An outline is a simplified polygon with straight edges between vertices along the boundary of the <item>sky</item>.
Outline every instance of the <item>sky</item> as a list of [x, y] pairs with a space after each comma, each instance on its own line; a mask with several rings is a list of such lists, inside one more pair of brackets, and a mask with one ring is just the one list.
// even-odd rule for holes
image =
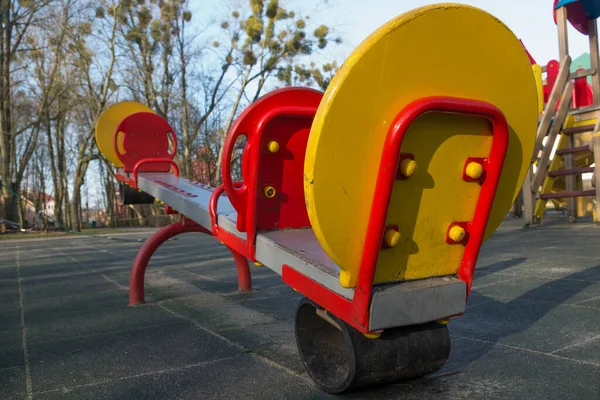
[[[322, 53], [324, 57], [337, 59], [340, 63], [369, 35], [380, 26], [396, 16], [415, 8], [441, 2], [428, 0], [347, 0], [279, 0], [282, 6], [310, 15], [313, 23], [323, 23], [330, 26], [346, 43], [333, 49], [326, 48]], [[545, 65], [549, 60], [558, 58], [558, 46], [557, 29], [553, 19], [552, 8], [553, 0], [462, 0], [457, 2], [474, 6], [483, 9], [498, 18], [511, 29], [516, 36], [521, 39], [537, 62]], [[191, 7], [194, 11], [194, 19], [200, 23], [224, 15], [227, 9], [241, 3], [247, 8], [247, 0], [190, 0]], [[569, 25], [569, 49], [573, 59], [585, 52], [589, 52], [587, 37], [582, 35]]]

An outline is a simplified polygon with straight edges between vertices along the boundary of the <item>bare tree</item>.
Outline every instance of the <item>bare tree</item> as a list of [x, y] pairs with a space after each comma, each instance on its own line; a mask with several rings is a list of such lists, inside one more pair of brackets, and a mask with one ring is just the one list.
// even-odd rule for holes
[[[244, 96], [251, 102], [258, 100], [268, 80], [273, 77], [283, 77], [279, 72], [287, 70], [294, 67], [302, 56], [310, 55], [316, 48], [322, 49], [326, 47], [329, 41], [329, 28], [322, 24], [314, 30], [312, 39], [307, 36], [307, 18], [296, 17], [296, 12], [287, 10], [279, 5], [279, 0], [250, 0], [251, 15], [244, 19], [238, 11], [234, 11], [231, 15], [230, 21], [223, 22], [221, 26], [229, 31], [232, 42], [236, 44], [233, 56], [233, 63], [239, 74], [232, 107], [220, 139], [222, 141], [232, 125]], [[217, 162], [217, 178], [220, 182], [220, 169], [223, 153], [221, 146]], [[252, 94], [247, 92], [251, 83], [255, 83]], [[309, 74], [319, 69], [304, 70]], [[336, 38], [335, 42], [339, 43], [342, 39]]]
[[[4, 217], [13, 221], [19, 218], [17, 193], [26, 167], [33, 153], [39, 130], [39, 121], [34, 118], [32, 113], [26, 119], [18, 118], [15, 114], [16, 106], [14, 96], [18, 86], [14, 79], [20, 74], [25, 74], [26, 59], [29, 52], [35, 49], [30, 46], [28, 40], [31, 30], [35, 28], [42, 19], [48, 6], [53, 0], [24, 1], [2, 0], [0, 4], [0, 16], [2, 33], [0, 37], [0, 179], [2, 184], [3, 212]], [[17, 152], [17, 142], [22, 136], [25, 144], [19, 156]], [[38, 109], [47, 105], [47, 101], [38, 102]]]
[[[76, 150], [76, 160], [73, 179], [73, 190], [71, 202], [71, 226], [74, 231], [81, 231], [81, 190], [89, 164], [94, 159], [98, 157], [94, 140], [95, 124], [101, 114], [105, 109], [111, 96], [117, 89], [113, 79], [117, 55], [116, 50], [120, 10], [122, 6], [122, 2], [111, 0], [101, 2], [96, 9], [94, 17], [81, 23], [72, 32], [74, 64], [78, 72], [76, 80], [79, 89], [75, 117], [73, 122], [82, 134], [77, 137]], [[99, 43], [102, 48], [93, 53], [89, 45], [88, 40], [94, 29], [100, 30], [103, 34], [95, 37], [95, 42]]]

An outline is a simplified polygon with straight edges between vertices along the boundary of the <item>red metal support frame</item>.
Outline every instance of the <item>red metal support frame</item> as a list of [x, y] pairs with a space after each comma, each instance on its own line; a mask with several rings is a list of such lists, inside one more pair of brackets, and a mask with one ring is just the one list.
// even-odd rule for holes
[[[254, 254], [249, 254], [247, 250], [248, 248], [246, 241], [225, 230], [221, 229], [218, 224], [217, 217], [218, 200], [225, 190], [224, 185], [220, 184], [213, 192], [209, 200], [209, 215], [211, 219], [212, 235], [216, 237], [232, 251], [235, 251], [254, 262], [255, 260]], [[233, 185], [241, 185], [242, 183], [236, 180]]]
[[275, 118], [285, 116], [303, 118], [313, 118], [318, 108], [308, 107], [281, 106], [273, 109], [262, 116], [248, 137], [248, 143], [244, 152], [248, 155], [248, 176], [243, 177], [248, 180], [239, 182], [240, 186], [235, 188], [232, 180], [230, 167], [233, 147], [238, 137], [246, 132], [237, 131], [227, 140], [228, 147], [225, 148], [222, 166], [223, 172], [223, 185], [231, 203], [238, 211], [238, 218], [244, 221], [238, 221], [238, 227], [244, 227], [247, 235], [246, 243], [247, 247], [246, 255], [254, 262], [256, 230], [258, 185], [260, 164], [259, 159], [261, 150], [262, 132], [265, 126]]
[[484, 164], [485, 180], [480, 183], [481, 189], [472, 222], [455, 221], [465, 227], [469, 239], [464, 241], [465, 248], [457, 276], [467, 283], [467, 297], [470, 290], [475, 265], [480, 249], [507, 151], [509, 134], [507, 122], [501, 110], [491, 104], [478, 100], [435, 96], [419, 99], [408, 105], [398, 113], [386, 136], [368, 223], [357, 284], [352, 301], [347, 299], [328, 289], [286, 265], [282, 268], [282, 277], [285, 282], [340, 318], [364, 333], [368, 333], [369, 311], [373, 282], [378, 255], [381, 248], [385, 225], [385, 221], [401, 153], [401, 146], [406, 133], [411, 124], [420, 116], [429, 112], [447, 112], [486, 118], [491, 121], [493, 139], [489, 157]]
[[[222, 168], [222, 176], [224, 189], [232, 205], [237, 210], [237, 219], [236, 224], [238, 231], [246, 233], [247, 257], [254, 261], [256, 231], [260, 229], [266, 230], [304, 227], [310, 226], [307, 214], [304, 223], [298, 215], [306, 212], [304, 201], [289, 201], [263, 206], [265, 199], [264, 184], [269, 185], [270, 178], [276, 186], [281, 185], [274, 193], [285, 193], [282, 188], [289, 188], [285, 182], [297, 182], [296, 177], [289, 179], [292, 168], [299, 176], [298, 184], [301, 190], [294, 190], [294, 193], [303, 193], [301, 177], [303, 172], [295, 167], [282, 169], [276, 178], [268, 174], [273, 171], [264, 170], [266, 165], [273, 161], [271, 157], [279, 157], [291, 160], [304, 155], [305, 149], [300, 149], [297, 139], [291, 146], [287, 140], [296, 134], [295, 121], [309, 119], [309, 123], [303, 129], [308, 130], [322, 98], [322, 92], [307, 88], [289, 87], [272, 92], [248, 106], [233, 125], [223, 145], [224, 149]], [[241, 136], [246, 136], [247, 141], [242, 158], [242, 180], [239, 187], [234, 187], [231, 172], [231, 158], [237, 139]], [[266, 214], [272, 217], [275, 209], [286, 214], [279, 214], [277, 218], [285, 215], [286, 219], [271, 225]], [[282, 143], [282, 149], [271, 151], [267, 150], [267, 139]], [[294, 212], [293, 207], [297, 204], [301, 204], [302, 210]], [[280, 123], [282, 119], [287, 120], [275, 129], [273, 124]], [[283, 147], [285, 141], [289, 146]], [[286, 124], [288, 117], [291, 122]], [[295, 195], [292, 200], [297, 200]]]
[[145, 164], [149, 164], [166, 163], [172, 165], [175, 176], [179, 176], [179, 168], [176, 162], [170, 159], [164, 158], [146, 158], [140, 160], [136, 162], [133, 168], [132, 173], [134, 187], [137, 188], [137, 182], [138, 172], [140, 167]]
[[[245, 227], [246, 226], [248, 254], [254, 260], [255, 250], [255, 241], [257, 228], [258, 210], [257, 208], [258, 196], [263, 193], [259, 189], [259, 175], [260, 163], [251, 161], [250, 166], [248, 187], [252, 188], [246, 197], [247, 210]], [[276, 118], [284, 116], [296, 118], [307, 118], [314, 119], [317, 109], [316, 107], [278, 107], [265, 114], [258, 122], [255, 127], [254, 137], [256, 138], [249, 151], [250, 155], [250, 160], [259, 160], [261, 150], [262, 134], [266, 125]]]
[[[182, 233], [197, 232], [205, 233], [210, 235], [211, 232], [185, 217], [182, 221], [165, 226], [154, 233], [144, 244], [140, 249], [137, 254], [133, 264], [130, 280], [130, 287], [129, 297], [130, 305], [135, 305], [144, 303], [144, 279], [147, 266], [153, 254], [164, 242], [173, 237]], [[241, 291], [252, 291], [251, 276], [247, 258], [233, 249], [229, 248], [236, 263], [238, 274], [238, 289]]]

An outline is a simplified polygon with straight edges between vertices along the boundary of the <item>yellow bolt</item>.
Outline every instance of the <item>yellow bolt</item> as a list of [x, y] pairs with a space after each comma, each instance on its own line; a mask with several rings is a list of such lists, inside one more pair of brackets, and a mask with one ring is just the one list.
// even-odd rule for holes
[[271, 153], [275, 153], [278, 152], [279, 148], [279, 143], [275, 141], [270, 141], [268, 144], [268, 148]]
[[450, 319], [448, 318], [443, 318], [445, 319], [441, 319], [437, 321], [440, 325], [441, 324], [445, 325], [449, 323]]
[[472, 179], [478, 179], [483, 173], [483, 167], [480, 163], [476, 162], [470, 162], [467, 166], [465, 171], [466, 175]]
[[459, 242], [463, 240], [466, 234], [465, 229], [457, 225], [454, 225], [450, 230], [448, 235], [451, 240], [455, 242]]
[[417, 165], [417, 163], [413, 160], [409, 159], [405, 159], [401, 162], [400, 167], [400, 171], [403, 176], [408, 177], [412, 176], [416, 171]]
[[266, 186], [264, 190], [264, 193], [267, 198], [272, 198], [275, 196], [276, 192], [275, 188], [271, 186]]
[[258, 262], [254, 262], [254, 263], [257, 267], [261, 267], [264, 265], [262, 263]]
[[400, 233], [393, 229], [389, 229], [385, 232], [384, 236], [384, 240], [386, 244], [390, 247], [394, 247], [398, 244], [400, 237]]
[[341, 286], [347, 288], [351, 287], [351, 274], [350, 272], [345, 270], [341, 270], [340, 273], [339, 281]]
[[381, 332], [377, 332], [375, 333], [366, 333], [363, 335], [367, 338], [372, 339], [376, 339], [380, 337], [381, 336]]

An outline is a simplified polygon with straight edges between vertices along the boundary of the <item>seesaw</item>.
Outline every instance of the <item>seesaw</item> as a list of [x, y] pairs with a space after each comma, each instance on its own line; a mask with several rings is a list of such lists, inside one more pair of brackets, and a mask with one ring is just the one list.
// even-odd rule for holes
[[[447, 321], [464, 313], [479, 250], [507, 214], [523, 181], [533, 150], [538, 116], [537, 89], [527, 54], [514, 34], [492, 15], [473, 7], [454, 4], [439, 4], [419, 8], [394, 18], [371, 35], [350, 55], [325, 92], [296, 87], [272, 91], [248, 106], [238, 118], [225, 140], [221, 184], [217, 189], [180, 177], [175, 159], [176, 135], [169, 123], [140, 104], [122, 102], [111, 107], [99, 119], [96, 132], [98, 147], [117, 169], [125, 203], [165, 202], [167, 212], [180, 212], [184, 221], [160, 229], [142, 246], [133, 264], [130, 291], [131, 305], [144, 302], [143, 279], [148, 260], [159, 245], [173, 235], [192, 231], [212, 234], [232, 251], [236, 262], [240, 290], [251, 290], [248, 260], [272, 269], [290, 286], [305, 296], [296, 309], [295, 330], [300, 357], [313, 381], [326, 392], [338, 393], [353, 388], [419, 377], [441, 369], [451, 353]], [[230, 164], [237, 137], [247, 136], [242, 161], [242, 182], [232, 181]]]

